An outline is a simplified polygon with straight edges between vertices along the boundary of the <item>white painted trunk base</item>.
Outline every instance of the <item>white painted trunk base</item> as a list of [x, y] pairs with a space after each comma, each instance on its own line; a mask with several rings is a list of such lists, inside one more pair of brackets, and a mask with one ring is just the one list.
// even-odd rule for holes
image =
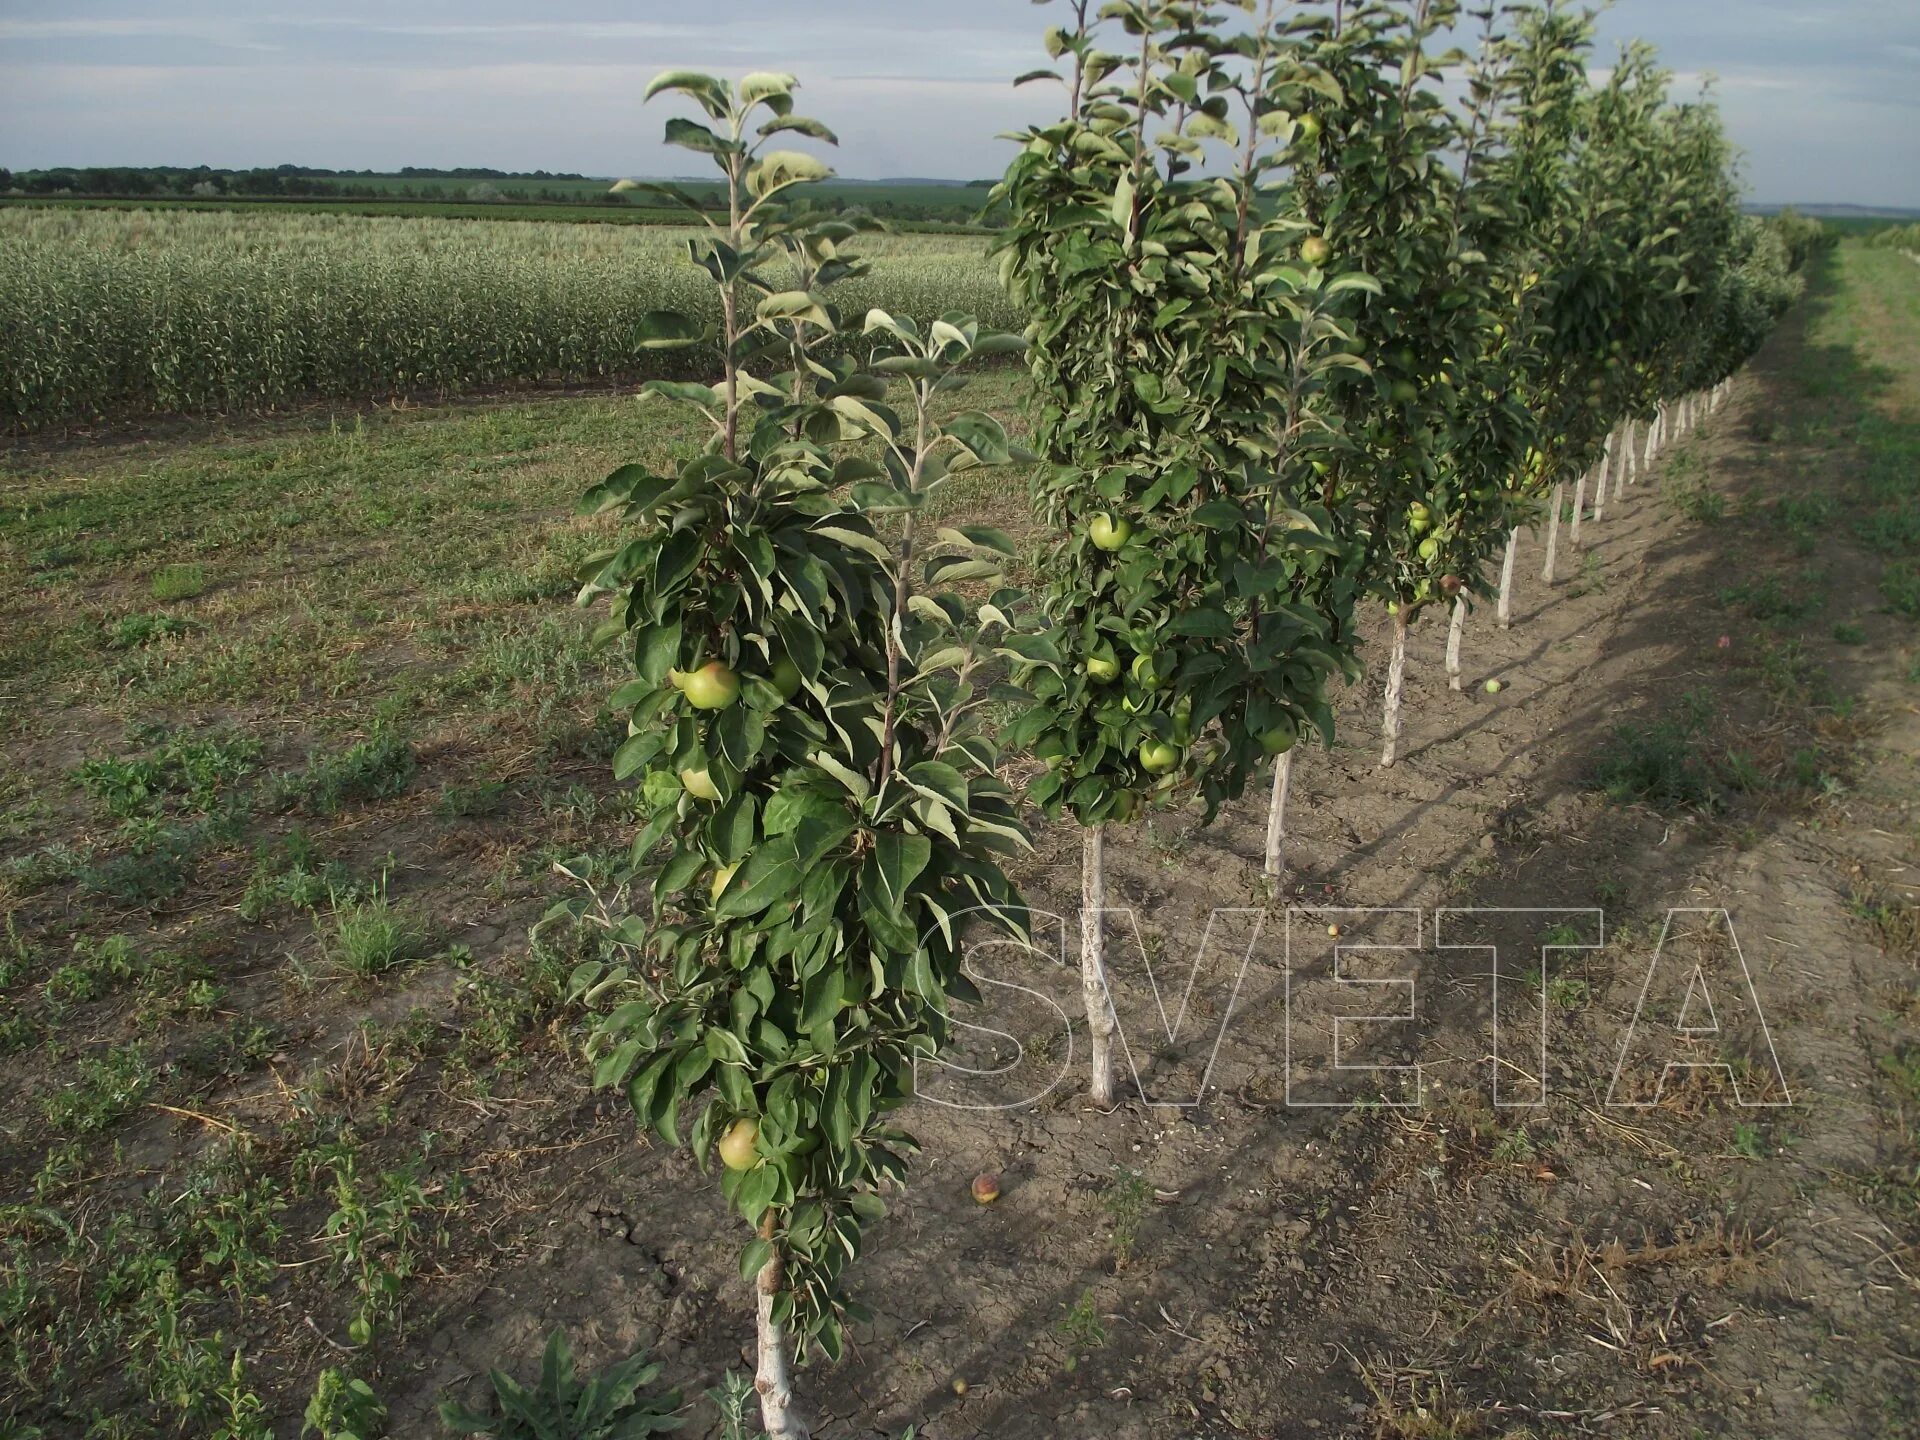
[[1083, 999], [1088, 1021], [1090, 1041], [1089, 1095], [1094, 1104], [1108, 1110], [1114, 1105], [1111, 1043], [1115, 1022], [1104, 971], [1104, 823], [1086, 828], [1084, 836], [1081, 929], [1081, 968]]
[[1563, 506], [1564, 483], [1556, 483], [1551, 497], [1543, 574], [1543, 580], [1549, 585], [1554, 584], [1557, 553], [1560, 517]]
[[1517, 549], [1518, 527], [1508, 532], [1502, 567], [1497, 607], [1497, 622], [1501, 630], [1510, 629], [1511, 620], [1511, 601]]
[[1382, 767], [1391, 767], [1396, 761], [1401, 728], [1401, 712], [1406, 660], [1408, 621], [1404, 607], [1392, 616], [1392, 642], [1384, 697]]
[[1465, 595], [1455, 597], [1450, 621], [1445, 662], [1450, 688], [1455, 691], [1461, 691], [1461, 649], [1467, 614], [1467, 604]]
[[1284, 847], [1286, 831], [1286, 813], [1294, 751], [1290, 749], [1276, 758], [1266, 839], [1265, 872], [1278, 886], [1283, 880], [1285, 873]]
[[760, 1270], [756, 1284], [756, 1335], [758, 1360], [754, 1386], [760, 1402], [762, 1427], [768, 1440], [811, 1440], [811, 1427], [796, 1405], [793, 1392], [788, 1337], [772, 1318], [773, 1304], [783, 1282], [783, 1262], [778, 1254]]

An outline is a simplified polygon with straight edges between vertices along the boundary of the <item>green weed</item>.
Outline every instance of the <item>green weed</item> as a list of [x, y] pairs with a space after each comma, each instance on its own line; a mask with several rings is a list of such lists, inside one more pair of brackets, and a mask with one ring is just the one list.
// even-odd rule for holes
[[319, 939], [324, 961], [344, 972], [362, 980], [374, 979], [398, 967], [425, 958], [428, 942], [428, 929], [414, 913], [390, 900], [383, 890], [365, 899], [337, 898]]
[[274, 802], [281, 808], [296, 805], [310, 813], [323, 816], [336, 814], [348, 804], [388, 798], [404, 792], [417, 770], [417, 759], [410, 743], [381, 727], [368, 738], [336, 756], [314, 756], [304, 771], [280, 778], [273, 790]]
[[1104, 1345], [1107, 1336], [1099, 1314], [1094, 1293], [1090, 1288], [1085, 1290], [1059, 1323], [1058, 1331], [1075, 1349], [1088, 1350]]
[[1711, 705], [1702, 695], [1685, 696], [1678, 710], [1643, 730], [1621, 725], [1589, 769], [1588, 783], [1619, 803], [1645, 803], [1664, 810], [1707, 810], [1719, 803], [1719, 788], [1703, 752], [1704, 736], [1711, 714]]
[[153, 575], [150, 588], [154, 599], [163, 604], [197, 597], [204, 593], [208, 584], [205, 567], [197, 562], [165, 566]]
[[125, 651], [142, 648], [156, 641], [188, 634], [199, 628], [192, 622], [172, 616], [155, 614], [136, 614], [123, 617], [105, 631], [104, 641], [108, 648]]
[[98, 1055], [84, 1057], [78, 1062], [76, 1079], [43, 1098], [43, 1110], [48, 1123], [55, 1129], [68, 1134], [88, 1134], [104, 1130], [140, 1106], [158, 1079], [150, 1061], [138, 1046], [113, 1047]]
[[1102, 1205], [1108, 1215], [1110, 1236], [1116, 1269], [1123, 1269], [1131, 1262], [1138, 1240], [1138, 1229], [1152, 1196], [1152, 1187], [1143, 1172], [1117, 1166], [1102, 1197]]
[[150, 754], [137, 757], [100, 757], [84, 761], [73, 773], [81, 788], [113, 817], [122, 820], [149, 818], [177, 809], [206, 815], [219, 805], [230, 789], [254, 769], [261, 749], [256, 741], [226, 732], [196, 733], [161, 733]]
[[337, 863], [322, 861], [312, 841], [304, 832], [297, 829], [278, 839], [264, 843], [255, 851], [255, 864], [238, 908], [243, 918], [256, 923], [283, 908], [309, 913], [317, 912], [322, 905], [358, 898], [359, 890], [349, 872]]
[[549, 1336], [539, 1367], [539, 1380], [531, 1387], [522, 1385], [496, 1368], [490, 1375], [498, 1414], [486, 1415], [446, 1401], [440, 1408], [441, 1423], [457, 1433], [482, 1434], [500, 1440], [634, 1440], [679, 1428], [679, 1392], [652, 1390], [662, 1368], [640, 1353], [614, 1364], [592, 1379], [581, 1381], [564, 1330], [557, 1329]]

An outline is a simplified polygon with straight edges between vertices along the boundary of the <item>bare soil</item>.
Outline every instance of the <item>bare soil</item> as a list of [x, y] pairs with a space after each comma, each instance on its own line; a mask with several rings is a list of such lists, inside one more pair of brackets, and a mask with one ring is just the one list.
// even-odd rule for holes
[[[1920, 1041], [1920, 935], [1899, 930], [1915, 899], [1919, 737], [1909, 622], [1881, 612], [1851, 534], [1835, 525], [1793, 555], [1770, 507], [1782, 495], [1844, 484], [1845, 452], [1819, 442], [1798, 377], [1814, 355], [1810, 307], [1786, 323], [1701, 433], [1679, 445], [1727, 513], [1688, 519], [1643, 477], [1541, 584], [1539, 541], [1523, 536], [1512, 630], [1479, 603], [1466, 633], [1467, 689], [1446, 688], [1443, 615], [1415, 625], [1401, 762], [1377, 768], [1378, 679], [1344, 697], [1340, 746], [1296, 757], [1287, 884], [1275, 897], [1261, 876], [1264, 795], [1207, 826], [1166, 814], [1109, 836], [1110, 956], [1131, 1065], [1155, 1106], [1125, 1072], [1116, 1111], [1087, 1106], [1075, 961], [981, 955], [994, 999], [966, 1058], [1008, 1069], [989, 1081], [930, 1073], [908, 1120], [925, 1149], [852, 1282], [873, 1313], [843, 1363], [803, 1374], [825, 1435], [1048, 1437], [1888, 1436], [1920, 1434], [1920, 1209], [1907, 1048]], [[282, 939], [229, 917], [196, 921], [194, 947], [219, 958], [231, 1011], [281, 1017], [272, 1063], [140, 1112], [117, 1131], [118, 1161], [89, 1169], [52, 1197], [82, 1227], [243, 1129], [270, 1163], [292, 1157], [324, 1116], [396, 1156], [431, 1132], [446, 1220], [407, 1293], [404, 1325], [362, 1353], [345, 1343], [346, 1299], [319, 1233], [332, 1201], [291, 1187], [280, 1277], [223, 1321], [285, 1437], [323, 1364], [364, 1373], [391, 1407], [390, 1434], [428, 1435], [442, 1394], [478, 1401], [490, 1365], [527, 1370], [545, 1332], [564, 1324], [587, 1366], [646, 1346], [688, 1396], [751, 1362], [751, 1299], [734, 1266], [742, 1237], [687, 1157], [638, 1140], [616, 1097], [590, 1091], [557, 1012], [526, 1036], [524, 1064], [476, 1088], [449, 1067], [445, 1036], [405, 1037], [408, 1016], [459, 1026], [456, 970], [433, 964], [383, 988], [287, 992]], [[409, 795], [352, 810], [324, 831], [330, 853], [400, 857], [395, 892], [429, 898], [441, 941], [467, 946], [482, 973], [517, 955], [555, 887], [537, 872], [506, 881], [492, 858], [543, 817], [511, 786], [499, 814], [435, 824]], [[1685, 710], [1702, 718], [1682, 750], [1719, 777], [1710, 806], [1625, 802], [1593, 787], [1597, 766]], [[1826, 575], [1827, 611], [1811, 628], [1752, 619], [1726, 592], [1811, 565]], [[1081, 836], [1053, 825], [1016, 878], [1074, 934]], [[19, 1201], [51, 1142], [31, 1119], [0, 1130], [1, 1198]], [[96, 745], [81, 716], [31, 737], [37, 773], [67, 768]], [[35, 1100], [49, 1084], [29, 1054], [0, 1059], [0, 1089]], [[427, 773], [467, 775], [472, 755], [455, 736], [420, 753]], [[99, 1367], [77, 1380], [111, 1409], [125, 1383]], [[978, 1171], [1002, 1176], [995, 1205], [968, 1196]], [[1859, 643], [1829, 638], [1828, 619], [1857, 614]], [[51, 923], [31, 896], [11, 911], [23, 926]], [[1550, 924], [1581, 949], [1538, 952]], [[568, 778], [611, 788], [587, 760]], [[77, 1273], [59, 1303], [89, 1303]]]

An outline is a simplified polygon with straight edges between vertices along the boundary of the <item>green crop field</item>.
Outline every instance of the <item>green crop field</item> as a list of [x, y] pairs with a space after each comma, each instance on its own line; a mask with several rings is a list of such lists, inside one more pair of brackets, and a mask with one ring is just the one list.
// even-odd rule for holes
[[[446, 395], [524, 385], [593, 383], [685, 373], [687, 355], [639, 350], [634, 333], [640, 315], [659, 308], [711, 309], [684, 260], [688, 230], [289, 214], [259, 209], [236, 213], [7, 207], [0, 219], [0, 429], [19, 431], [161, 414], [273, 410], [317, 399], [345, 401], [400, 395]], [[873, 274], [846, 287], [843, 312], [858, 317], [870, 306], [930, 317], [959, 307], [1001, 326], [1016, 322], [979, 237], [878, 235], [861, 248], [874, 259]]]

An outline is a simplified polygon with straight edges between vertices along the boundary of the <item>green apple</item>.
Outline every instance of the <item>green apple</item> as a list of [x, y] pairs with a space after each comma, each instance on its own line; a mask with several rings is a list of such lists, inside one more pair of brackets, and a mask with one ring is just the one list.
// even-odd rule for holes
[[688, 768], [680, 769], [679, 776], [683, 786], [687, 792], [702, 800], [715, 801], [720, 800], [720, 791], [712, 779], [708, 768]]
[[1090, 655], [1085, 662], [1085, 671], [1091, 679], [1099, 683], [1109, 683], [1120, 674], [1120, 665], [1116, 658], [1109, 652]]
[[1291, 717], [1283, 716], [1274, 726], [1259, 736], [1259, 743], [1264, 753], [1270, 756], [1278, 756], [1292, 749], [1298, 738], [1297, 726]]
[[1418, 549], [1419, 556], [1424, 560], [1431, 561], [1436, 558], [1439, 552], [1439, 542], [1437, 537], [1429, 536], [1420, 542]]
[[1096, 548], [1109, 553], [1118, 551], [1126, 544], [1133, 532], [1132, 524], [1123, 517], [1116, 519], [1105, 512], [1095, 514], [1088, 525], [1088, 537]]
[[756, 1143], [758, 1132], [757, 1122], [743, 1118], [736, 1121], [727, 1129], [718, 1143], [718, 1153], [724, 1165], [735, 1172], [752, 1169], [758, 1162]]
[[1485, 683], [1484, 688], [1486, 693], [1491, 694], [1498, 694], [1505, 688], [1502, 680], [1489, 678]]
[[1150, 774], [1163, 775], [1175, 769], [1180, 764], [1180, 753], [1174, 746], [1163, 741], [1149, 739], [1140, 746], [1138, 753], [1139, 764]]
[[1418, 387], [1410, 380], [1400, 379], [1391, 383], [1390, 396], [1395, 403], [1409, 404], [1418, 399], [1419, 393]]
[[1301, 259], [1310, 266], [1319, 267], [1323, 266], [1331, 259], [1333, 251], [1330, 244], [1324, 237], [1317, 235], [1310, 235], [1301, 242], [1299, 249]]
[[1431, 513], [1429, 507], [1421, 501], [1414, 501], [1408, 508], [1408, 515], [1410, 520], [1416, 522], [1424, 522], [1429, 519]]
[[796, 664], [788, 657], [782, 656], [774, 661], [769, 674], [770, 681], [785, 700], [792, 700], [801, 688], [803, 683], [803, 677]]
[[705, 710], [721, 710], [731, 705], [738, 699], [741, 687], [739, 677], [720, 661], [712, 661], [693, 672], [669, 677], [694, 708]]
[[1116, 796], [1109, 818], [1115, 822], [1124, 824], [1130, 821], [1136, 812], [1137, 806], [1136, 796], [1130, 791], [1121, 791]]
[[1165, 678], [1159, 673], [1156, 663], [1156, 657], [1146, 654], [1141, 654], [1136, 656], [1131, 665], [1130, 672], [1134, 680], [1148, 690], [1158, 689], [1165, 682]]
[[1301, 116], [1297, 123], [1296, 132], [1301, 140], [1309, 144], [1319, 139], [1323, 129], [1321, 121], [1314, 115]]

